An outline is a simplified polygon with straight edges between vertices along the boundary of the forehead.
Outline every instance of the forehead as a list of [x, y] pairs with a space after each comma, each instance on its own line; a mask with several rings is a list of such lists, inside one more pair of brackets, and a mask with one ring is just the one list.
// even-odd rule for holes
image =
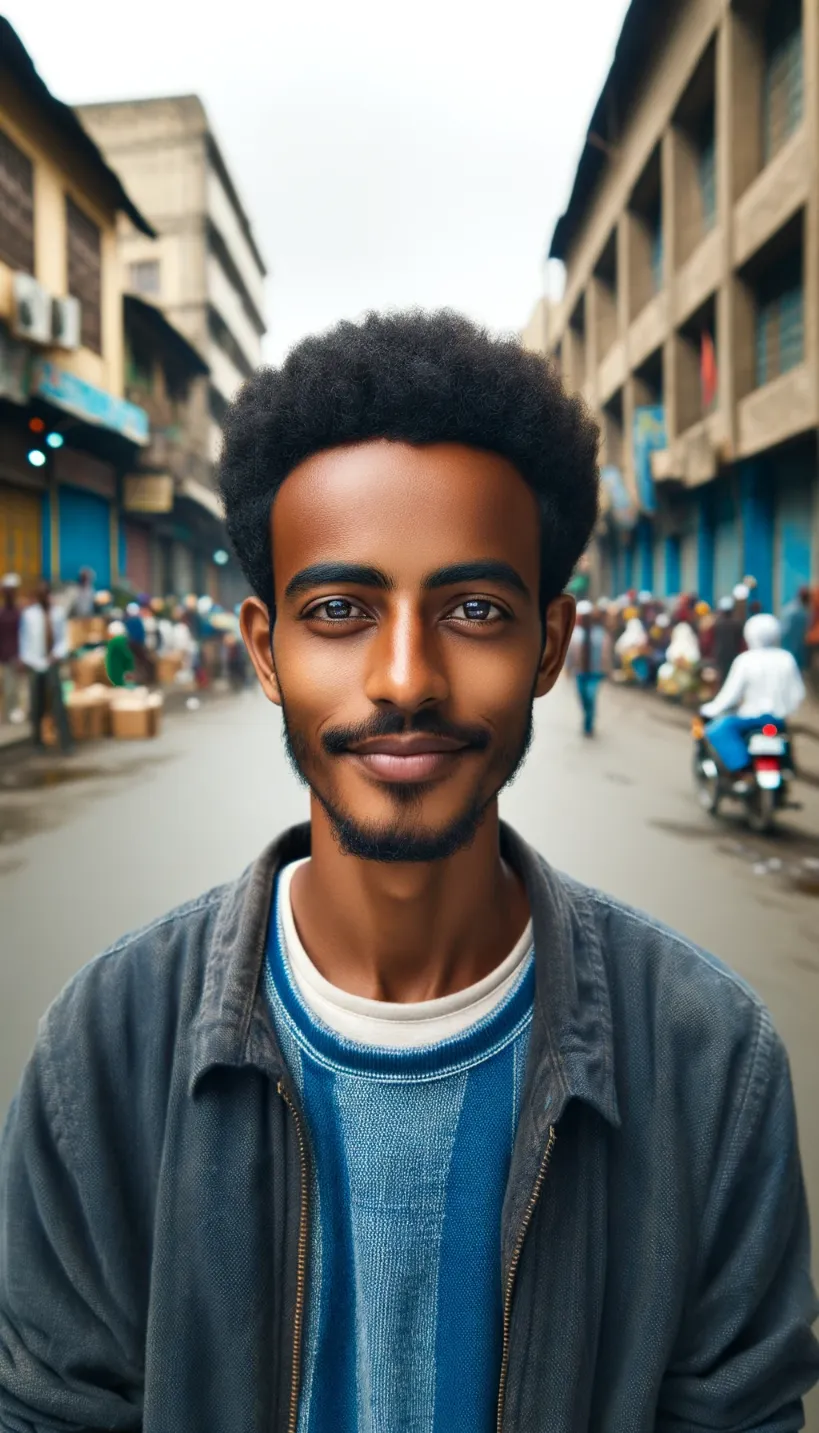
[[457, 444], [415, 445], [381, 440], [332, 449], [308, 458], [288, 475], [277, 495], [271, 513], [273, 560], [277, 589], [296, 570], [315, 561], [335, 559], [372, 562], [410, 580], [449, 562], [494, 556], [516, 564], [524, 576], [535, 582], [539, 563], [540, 523], [536, 497], [513, 465], [505, 458]]

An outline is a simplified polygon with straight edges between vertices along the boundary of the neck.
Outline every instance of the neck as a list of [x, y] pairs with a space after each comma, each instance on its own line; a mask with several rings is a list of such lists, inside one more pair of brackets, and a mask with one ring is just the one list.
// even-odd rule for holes
[[424, 863], [379, 863], [342, 855], [322, 806], [311, 800], [311, 859], [295, 873], [291, 889], [294, 917], [302, 942], [315, 965], [328, 981], [351, 994], [398, 1003], [418, 1002], [452, 994], [483, 978], [507, 956], [523, 932], [530, 912], [522, 883], [500, 857], [498, 803], [493, 801], [472, 844], [444, 861]]

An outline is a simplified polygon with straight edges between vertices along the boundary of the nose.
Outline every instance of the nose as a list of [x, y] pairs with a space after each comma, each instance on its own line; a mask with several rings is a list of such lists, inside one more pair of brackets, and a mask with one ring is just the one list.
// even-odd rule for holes
[[383, 618], [375, 637], [368, 647], [369, 662], [365, 684], [366, 695], [374, 705], [388, 704], [409, 712], [414, 712], [423, 706], [441, 703], [449, 697], [449, 681], [438, 639], [423, 618], [423, 614], [408, 604], [402, 604]]

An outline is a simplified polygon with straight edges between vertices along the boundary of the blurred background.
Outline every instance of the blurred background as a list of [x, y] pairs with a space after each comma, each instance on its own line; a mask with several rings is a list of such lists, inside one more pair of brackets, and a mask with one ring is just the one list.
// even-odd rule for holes
[[[769, 1002], [792, 1059], [813, 1222], [819, 1226], [819, 673], [819, 0], [511, 0], [504, 7], [424, 0], [401, 12], [370, 0], [220, 8], [144, 3], [134, 13], [101, 3], [12, 2], [0, 24], [0, 1112], [5, 1112], [44, 1009], [77, 967], [128, 930], [239, 871], [283, 826], [307, 813], [279, 743], [278, 719], [252, 687], [235, 615], [246, 588], [227, 541], [214, 484], [221, 422], [238, 385], [262, 362], [278, 362], [300, 336], [371, 308], [452, 306], [550, 356], [600, 419], [604, 510], [573, 585], [611, 645], [596, 742], [584, 741], [571, 679], [538, 709], [538, 738], [523, 774], [503, 799], [504, 813], [557, 864], [664, 919], [732, 964]], [[773, 824], [733, 791], [717, 810], [709, 782], [692, 783], [691, 715], [725, 678], [749, 615], [775, 613], [808, 691], [790, 726], [797, 770]]]

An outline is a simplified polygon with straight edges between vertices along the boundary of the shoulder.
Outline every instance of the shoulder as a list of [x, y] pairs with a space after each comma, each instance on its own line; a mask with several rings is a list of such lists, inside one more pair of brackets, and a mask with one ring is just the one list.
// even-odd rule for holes
[[719, 1124], [721, 1113], [738, 1108], [750, 1088], [761, 1088], [786, 1065], [783, 1048], [762, 998], [743, 978], [717, 957], [647, 914], [594, 889], [565, 880], [565, 889], [586, 923], [587, 938], [595, 944], [607, 991], [620, 1098], [635, 1112], [648, 1098], [688, 1112], [687, 1118]]

